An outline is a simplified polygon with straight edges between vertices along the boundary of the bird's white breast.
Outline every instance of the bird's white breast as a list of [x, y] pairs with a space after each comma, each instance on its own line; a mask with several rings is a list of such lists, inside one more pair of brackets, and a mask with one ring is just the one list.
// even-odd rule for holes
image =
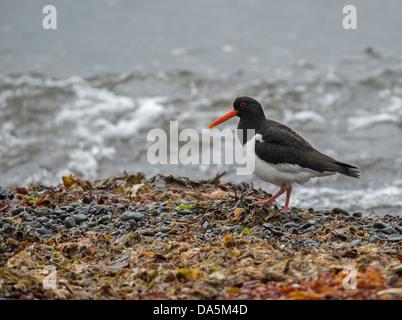
[[319, 172], [308, 168], [304, 168], [296, 164], [283, 163], [277, 164], [271, 164], [259, 158], [255, 153], [255, 145], [256, 141], [263, 141], [261, 134], [257, 134], [244, 145], [245, 152], [247, 152], [247, 161], [255, 161], [254, 174], [261, 179], [267, 182], [280, 186], [285, 183], [289, 187], [296, 183], [303, 184], [312, 178], [334, 174], [333, 172]]

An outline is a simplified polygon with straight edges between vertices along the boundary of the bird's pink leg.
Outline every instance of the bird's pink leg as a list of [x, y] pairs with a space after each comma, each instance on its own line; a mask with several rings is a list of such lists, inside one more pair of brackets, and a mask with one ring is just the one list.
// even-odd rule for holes
[[291, 194], [292, 188], [293, 187], [290, 187], [286, 189], [286, 196], [285, 205], [283, 211], [283, 212], [287, 212], [289, 207], [289, 202]]
[[[285, 184], [282, 184], [281, 188], [280, 189], [277, 193], [267, 200], [255, 198], [256, 197], [248, 197], [253, 200], [254, 200], [258, 203], [265, 204], [265, 205], [269, 205], [273, 203], [276, 199], [286, 191], [288, 190], [288, 189]], [[290, 198], [290, 193], [289, 196]]]

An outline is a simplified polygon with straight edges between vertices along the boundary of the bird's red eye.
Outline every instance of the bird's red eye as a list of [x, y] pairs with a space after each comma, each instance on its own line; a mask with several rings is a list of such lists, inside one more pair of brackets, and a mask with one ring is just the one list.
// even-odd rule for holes
[[241, 102], [240, 105], [240, 107], [245, 107], [248, 105], [244, 102]]

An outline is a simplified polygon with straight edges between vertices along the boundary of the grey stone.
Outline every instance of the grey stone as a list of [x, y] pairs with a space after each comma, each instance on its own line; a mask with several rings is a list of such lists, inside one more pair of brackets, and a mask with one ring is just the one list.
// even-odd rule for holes
[[382, 239], [377, 235], [374, 235], [370, 237], [370, 243], [376, 243]]
[[144, 236], [154, 236], [155, 234], [156, 233], [152, 230], [148, 230], [148, 229], [146, 230], [140, 230], [139, 233]]
[[313, 225], [309, 222], [307, 222], [303, 224], [298, 227], [299, 230], [303, 230], [308, 228], [312, 226]]
[[284, 224], [283, 227], [284, 228], [297, 228], [297, 224], [293, 222], [288, 222]]
[[352, 246], [357, 246], [355, 247], [360, 246], [362, 245], [362, 243], [360, 239], [359, 239], [355, 240], [354, 240], [350, 242], [351, 247]]
[[72, 203], [68, 206], [74, 207], [74, 208], [82, 206], [82, 203], [78, 202], [73, 202], [75, 203]]
[[393, 242], [397, 242], [402, 241], [402, 235], [389, 235], [387, 239], [388, 241]]
[[65, 211], [60, 209], [56, 209], [58, 210], [53, 211], [53, 215], [60, 216], [65, 214]]
[[49, 234], [53, 233], [49, 230], [45, 228], [40, 228], [36, 229], [36, 231], [42, 234]]
[[[98, 220], [98, 224], [105, 224], [109, 223], [109, 222], [111, 219], [112, 218], [106, 215], [105, 215], [103, 216]], [[120, 225], [117, 225], [116, 223], [116, 225], [117, 229]]]
[[309, 238], [305, 239], [305, 241], [303, 241], [303, 246], [307, 246], [305, 247], [312, 246], [320, 246], [320, 243], [317, 242], [311, 239], [307, 239]]
[[76, 223], [74, 218], [70, 217], [66, 217], [64, 221], [64, 223], [67, 228], [71, 228], [76, 227]]
[[76, 224], [79, 224], [87, 220], [88, 220], [88, 216], [83, 214], [76, 214], [72, 215], [72, 217], [75, 221]]
[[320, 243], [317, 242], [311, 239], [307, 238], [301, 240], [296, 243], [300, 246], [304, 247], [313, 246], [320, 246]]
[[170, 231], [171, 231], [171, 227], [167, 226], [162, 226], [160, 229], [161, 232], [166, 233]]
[[315, 232], [316, 231], [316, 227], [314, 226], [310, 226], [309, 228], [305, 229], [305, 232]]
[[333, 208], [332, 211], [334, 214], [341, 214], [349, 216], [350, 215], [349, 212], [343, 209], [339, 208]]
[[138, 222], [144, 218], [144, 215], [138, 212], [135, 212], [127, 211], [123, 214], [124, 220], [130, 220], [132, 219]]
[[345, 221], [346, 222], [355, 222], [357, 220], [355, 216], [350, 216], [346, 218]]
[[185, 210], [181, 210], [177, 213], [184, 216], [185, 215], [189, 215], [193, 214], [193, 211], [188, 209], [183, 209]]
[[35, 210], [35, 214], [40, 217], [45, 216], [51, 213], [51, 210], [46, 208], [42, 208]]
[[19, 214], [25, 210], [25, 208], [21, 207], [17, 208], [16, 208], [11, 211], [11, 215], [14, 216], [18, 215]]
[[395, 229], [390, 226], [386, 227], [380, 230], [383, 231], [381, 232], [388, 234], [392, 234], [396, 233]]
[[72, 234], [73, 236], [77, 236], [80, 235], [81, 232], [76, 228], [72, 229]]
[[263, 228], [268, 229], [273, 229], [274, 227], [275, 226], [271, 223], [264, 223], [263, 226]]
[[31, 215], [27, 212], [26, 211], [23, 215], [24, 220], [28, 221], [32, 221], [33, 219]]
[[38, 228], [42, 225], [37, 221], [31, 221], [26, 224], [29, 225], [32, 227]]
[[95, 210], [95, 214], [100, 215], [107, 213], [108, 211], [112, 211], [112, 208], [110, 206], [100, 205], [95, 205], [91, 207], [91, 211], [94, 210]]
[[360, 212], [354, 212], [352, 215], [353, 217], [358, 218], [362, 217], [362, 213]]
[[26, 233], [30, 233], [33, 229], [33, 227], [31, 225], [27, 224], [23, 229], [24, 232]]
[[378, 229], [383, 229], [387, 226], [382, 223], [380, 222], [375, 222], [373, 225], [373, 228]]
[[66, 211], [66, 212], [70, 212], [74, 211], [74, 207], [70, 206], [63, 206], [61, 207], [60, 208], [60, 209]]
[[283, 236], [284, 234], [284, 233], [278, 230], [272, 229], [271, 231], [274, 236]]
[[44, 223], [48, 222], [50, 220], [46, 217], [41, 217], [37, 218], [37, 221], [43, 224]]

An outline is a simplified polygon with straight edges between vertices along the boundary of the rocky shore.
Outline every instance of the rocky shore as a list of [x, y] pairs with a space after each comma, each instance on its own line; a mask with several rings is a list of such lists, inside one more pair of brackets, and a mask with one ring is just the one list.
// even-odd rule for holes
[[0, 189], [0, 299], [400, 299], [402, 295], [402, 219], [400, 214], [370, 217], [360, 212], [349, 212], [340, 207], [323, 210], [292, 208], [289, 213], [283, 213], [275, 206], [268, 207], [249, 201], [248, 196], [267, 198], [268, 194], [245, 183], [220, 182], [220, 176], [203, 181], [162, 175], [148, 178], [141, 173], [125, 175], [92, 182], [73, 176], [63, 177], [63, 183], [57, 186], [45, 187], [33, 184], [26, 188]]

